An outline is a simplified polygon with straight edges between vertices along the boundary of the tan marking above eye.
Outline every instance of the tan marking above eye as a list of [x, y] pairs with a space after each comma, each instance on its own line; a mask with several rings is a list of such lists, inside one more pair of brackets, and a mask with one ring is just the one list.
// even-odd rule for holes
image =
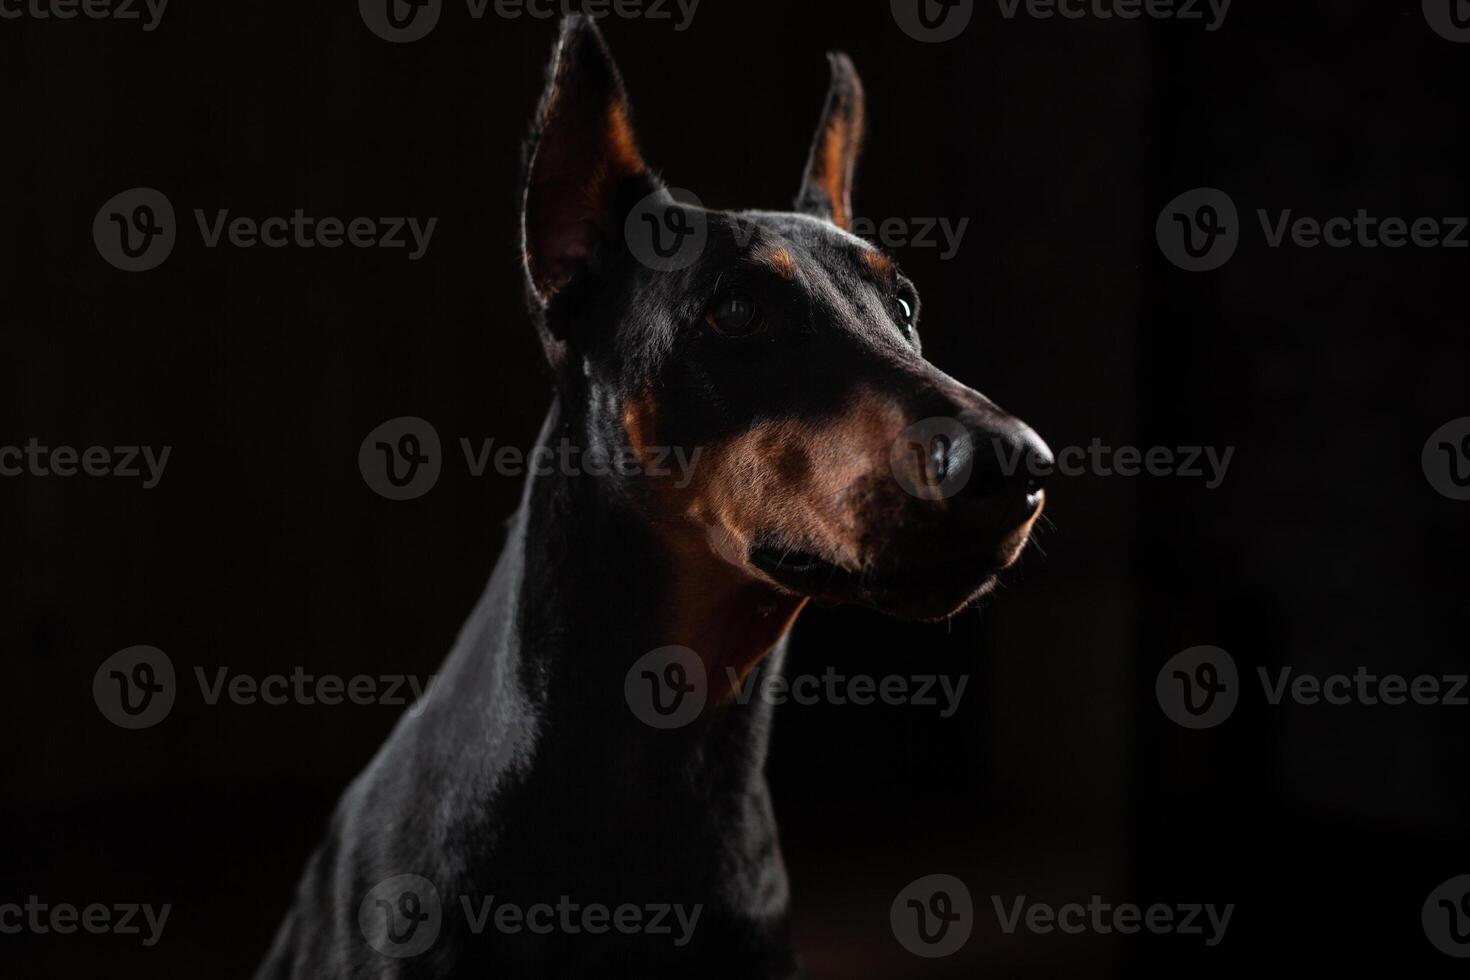
[[891, 260], [884, 254], [872, 249], [865, 249], [861, 254], [861, 260], [870, 272], [885, 282], [891, 282], [895, 275], [895, 269]]
[[789, 250], [781, 246], [766, 246], [755, 253], [751, 258], [755, 263], [773, 272], [780, 277], [789, 281], [794, 281], [797, 276], [797, 265], [794, 257]]

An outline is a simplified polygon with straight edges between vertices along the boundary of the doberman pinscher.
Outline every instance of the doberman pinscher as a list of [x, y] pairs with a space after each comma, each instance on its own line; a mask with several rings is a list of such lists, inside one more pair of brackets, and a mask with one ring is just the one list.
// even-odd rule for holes
[[[831, 87], [794, 212], [715, 212], [675, 199], [640, 157], [622, 81], [592, 20], [565, 20], [528, 146], [521, 221], [526, 289], [556, 391], [539, 440], [625, 461], [649, 460], [660, 447], [700, 448], [691, 480], [673, 480], [651, 466], [623, 465], [530, 475], [496, 570], [431, 690], [344, 794], [258, 977], [303, 980], [356, 977], [795, 977], [800, 971], [787, 936], [788, 887], [763, 770], [773, 709], [763, 698], [735, 699], [728, 678], [779, 669], [789, 628], [808, 600], [857, 603], [906, 619], [942, 620], [981, 597], [1022, 551], [1041, 508], [1048, 449], [1030, 429], [920, 355], [918, 294], [889, 256], [851, 233], [854, 167], [864, 127], [864, 90], [848, 57], [833, 54]], [[693, 651], [711, 688], [696, 719], [680, 727], [653, 726], [632, 709], [625, 682], [640, 659], [665, 648]], [[702, 245], [689, 263], [645, 261], [633, 242], [651, 201], [655, 227], [702, 229]], [[915, 424], [936, 418], [960, 428], [958, 439], [938, 432], [902, 449]]]

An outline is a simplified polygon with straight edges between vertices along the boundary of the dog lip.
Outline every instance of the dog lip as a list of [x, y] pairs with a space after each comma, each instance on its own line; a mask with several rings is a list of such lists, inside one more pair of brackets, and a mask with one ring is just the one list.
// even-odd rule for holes
[[771, 546], [757, 546], [750, 551], [749, 560], [758, 569], [781, 586], [806, 595], [833, 595], [847, 592], [856, 579], [856, 574], [813, 553]]
[[865, 590], [861, 598], [864, 604], [883, 614], [920, 622], [940, 622], [955, 616], [975, 602], [993, 591], [999, 581], [999, 570], [987, 574], [964, 592], [951, 590], [947, 592], [922, 588], [907, 588], [891, 585], [878, 585]]
[[782, 571], [796, 573], [807, 573], [824, 569], [839, 570], [835, 564], [812, 553], [799, 550], [768, 546], [759, 546], [751, 549], [750, 558], [753, 563], [767, 571]]
[[[846, 568], [815, 553], [767, 544], [755, 544], [746, 555], [750, 565], [780, 589], [828, 604], [855, 604], [868, 606], [882, 613], [923, 621], [938, 621], [953, 615], [994, 589], [1001, 574], [1018, 559], [1028, 533], [1013, 550], [1000, 541], [994, 546], [1005, 553], [979, 549], [954, 561], [932, 562], [912, 555], [905, 561], [884, 563], [882, 567], [866, 567], [860, 571]], [[1041, 500], [1037, 498], [1015, 530], [1026, 527], [1040, 508]]]

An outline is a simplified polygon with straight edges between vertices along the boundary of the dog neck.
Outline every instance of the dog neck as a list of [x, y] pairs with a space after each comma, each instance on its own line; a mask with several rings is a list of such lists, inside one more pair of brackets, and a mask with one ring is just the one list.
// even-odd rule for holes
[[[522, 610], [542, 610], [541, 614], [597, 633], [597, 676], [610, 669], [617, 681], [645, 653], [672, 645], [692, 650], [704, 665], [711, 716], [730, 704], [751, 673], [780, 647], [807, 600], [785, 593], [717, 556], [698, 529], [679, 515], [652, 514], [598, 477], [560, 472], [530, 476], [522, 504], [525, 585], [518, 599]], [[562, 410], [559, 398], [548, 415], [539, 442], [542, 448], [567, 441], [583, 450], [599, 441], [580, 418]], [[544, 665], [555, 673], [560, 663], [575, 662], [580, 673], [591, 668], [585, 649]]]
[[[800, 605], [684, 562], [631, 510], [617, 505], [587, 477], [544, 472], [530, 477], [494, 578], [439, 689], [457, 690], [455, 713], [469, 712], [513, 743], [486, 761], [471, 784], [486, 787], [478, 806], [501, 822], [496, 837], [519, 845], [490, 858], [497, 880], [546, 884], [546, 855], [533, 843], [546, 837], [545, 814], [565, 812], [595, 817], [576, 834], [550, 843], [567, 883], [593, 892], [631, 889], [723, 906], [735, 919], [760, 919], [778, 933], [787, 898], [764, 770], [773, 705], [758, 696], [732, 698], [713, 683], [731, 667], [737, 677], [761, 663], [763, 672], [780, 671], [786, 631]], [[711, 692], [703, 714], [677, 730], [656, 729], [635, 715], [624, 692], [629, 670], [645, 653], [674, 643], [708, 656]], [[539, 440], [547, 445], [571, 434], [554, 406]], [[764, 870], [746, 886], [727, 880], [731, 866]]]
[[[671, 772], [693, 791], [706, 792], [718, 784], [733, 795], [762, 789], [771, 705], [750, 692], [758, 690], [749, 674], [760, 663], [763, 675], [780, 671], [785, 636], [803, 601], [751, 581], [661, 534], [596, 477], [547, 469], [530, 476], [493, 579], [442, 682], [467, 687], [483, 715], [524, 714], [530, 732], [516, 752], [535, 756], [532, 766], [543, 766], [545, 752], [568, 754], [554, 763], [590, 772], [615, 771], [619, 780], [647, 777], [660, 782]], [[705, 709], [697, 719], [676, 730], [658, 730], [641, 721], [625, 696], [625, 683], [639, 658], [667, 646], [685, 646], [700, 655], [708, 683]], [[547, 417], [537, 444], [547, 448], [584, 437], [557, 402]], [[727, 782], [740, 773], [739, 786]]]

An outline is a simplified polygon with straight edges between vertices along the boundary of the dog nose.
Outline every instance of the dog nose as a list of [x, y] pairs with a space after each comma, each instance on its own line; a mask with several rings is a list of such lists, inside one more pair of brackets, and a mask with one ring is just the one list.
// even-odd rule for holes
[[1039, 496], [1054, 465], [1053, 453], [1037, 433], [1019, 420], [1008, 419], [968, 426], [969, 439], [960, 441], [948, 447], [952, 458], [945, 463], [950, 472], [969, 463], [970, 475], [961, 494], [973, 500], [1008, 504], [1020, 500], [1031, 510], [1039, 504]]

